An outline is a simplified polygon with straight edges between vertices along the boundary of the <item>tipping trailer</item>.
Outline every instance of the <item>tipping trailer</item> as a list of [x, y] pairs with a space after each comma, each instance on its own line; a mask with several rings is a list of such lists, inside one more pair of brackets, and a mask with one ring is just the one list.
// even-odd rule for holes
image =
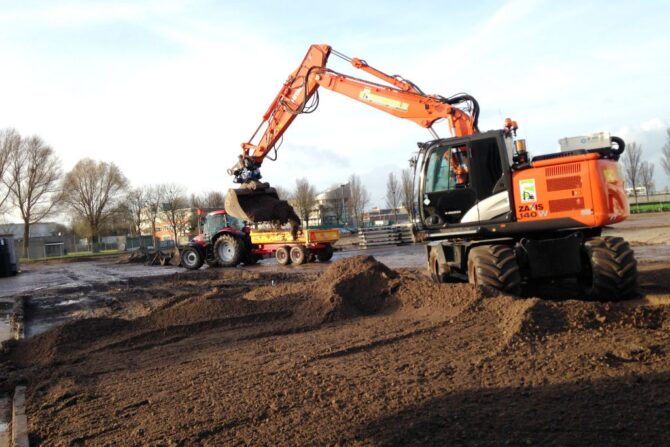
[[230, 215], [224, 210], [216, 210], [203, 217], [201, 221], [203, 232], [194, 237], [180, 252], [182, 266], [191, 270], [198, 270], [205, 262], [211, 267], [233, 267], [240, 264], [251, 265], [264, 258], [275, 256], [278, 262], [283, 265], [293, 264], [300, 265], [315, 259], [323, 262], [331, 259], [334, 251], [333, 244], [339, 240], [339, 231], [335, 229], [309, 229], [296, 231], [286, 230], [253, 230], [242, 220]]

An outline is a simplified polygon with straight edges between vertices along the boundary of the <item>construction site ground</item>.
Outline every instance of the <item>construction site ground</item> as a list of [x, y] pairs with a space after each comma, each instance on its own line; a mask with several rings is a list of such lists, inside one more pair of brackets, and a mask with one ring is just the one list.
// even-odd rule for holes
[[0, 299], [7, 304], [21, 298], [25, 303], [27, 340], [5, 342], [0, 361], [2, 387], [9, 393], [18, 383], [27, 385], [27, 411], [31, 445], [148, 445], [152, 446], [233, 445], [666, 445], [670, 426], [670, 214], [638, 216], [607, 231], [630, 239], [639, 261], [640, 296], [618, 303], [585, 301], [574, 282], [534, 284], [516, 298], [461, 283], [434, 285], [424, 273], [425, 246], [417, 245], [337, 252], [333, 262], [286, 268], [267, 260], [256, 266], [191, 272], [177, 268], [94, 262], [30, 266], [30, 271], [0, 283]]

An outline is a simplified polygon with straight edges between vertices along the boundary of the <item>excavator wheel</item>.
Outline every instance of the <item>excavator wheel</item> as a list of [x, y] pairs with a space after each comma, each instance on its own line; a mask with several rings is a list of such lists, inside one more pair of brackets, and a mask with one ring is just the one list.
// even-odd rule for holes
[[281, 265], [287, 265], [291, 263], [290, 252], [290, 247], [288, 246], [283, 246], [281, 247], [280, 247], [276, 250], [275, 255], [277, 262]]
[[200, 253], [196, 248], [192, 247], [186, 247], [180, 252], [181, 258], [181, 263], [184, 268], [191, 270], [197, 270], [202, 266], [204, 262]]
[[290, 258], [293, 264], [300, 265], [308, 262], [310, 253], [309, 255], [308, 249], [302, 245], [298, 245], [292, 247], [290, 251]]
[[321, 262], [326, 262], [333, 258], [334, 251], [333, 247], [331, 245], [327, 245], [326, 247], [316, 253], [316, 258]]
[[437, 252], [434, 247], [430, 252], [429, 263], [428, 265], [429, 273], [433, 281], [437, 283], [445, 283], [450, 282], [450, 277], [448, 273], [442, 271], [439, 265], [438, 257]]
[[615, 301], [635, 296], [637, 292], [638, 281], [637, 266], [633, 251], [625, 240], [619, 237], [603, 237], [587, 240], [584, 245], [588, 262], [587, 267], [579, 279], [582, 289], [589, 298], [597, 300], [608, 300]]
[[217, 239], [214, 246], [214, 254], [219, 264], [224, 267], [233, 267], [239, 264], [243, 254], [244, 246], [240, 240], [232, 235], [224, 234]]
[[507, 293], [515, 294], [519, 293], [521, 285], [521, 277], [514, 248], [506, 245], [483, 245], [472, 248], [469, 252], [468, 259], [468, 279], [471, 284], [489, 286]]

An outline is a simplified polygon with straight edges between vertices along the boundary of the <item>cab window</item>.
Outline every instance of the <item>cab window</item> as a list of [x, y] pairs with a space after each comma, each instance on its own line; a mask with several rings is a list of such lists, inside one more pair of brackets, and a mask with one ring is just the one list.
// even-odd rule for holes
[[[443, 147], [437, 149], [431, 154], [428, 162], [426, 171], [425, 192], [428, 193], [453, 190], [459, 187], [465, 187], [467, 184], [467, 168], [468, 162], [466, 154], [462, 150], [463, 146]], [[459, 176], [455, 171], [459, 171]]]

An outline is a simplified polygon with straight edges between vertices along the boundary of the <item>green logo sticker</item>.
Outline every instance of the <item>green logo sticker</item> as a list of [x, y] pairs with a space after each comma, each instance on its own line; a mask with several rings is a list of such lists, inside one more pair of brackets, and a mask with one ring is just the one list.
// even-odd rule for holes
[[521, 198], [521, 202], [533, 202], [537, 201], [537, 195], [536, 190], [535, 179], [525, 179], [519, 181], [519, 186]]

